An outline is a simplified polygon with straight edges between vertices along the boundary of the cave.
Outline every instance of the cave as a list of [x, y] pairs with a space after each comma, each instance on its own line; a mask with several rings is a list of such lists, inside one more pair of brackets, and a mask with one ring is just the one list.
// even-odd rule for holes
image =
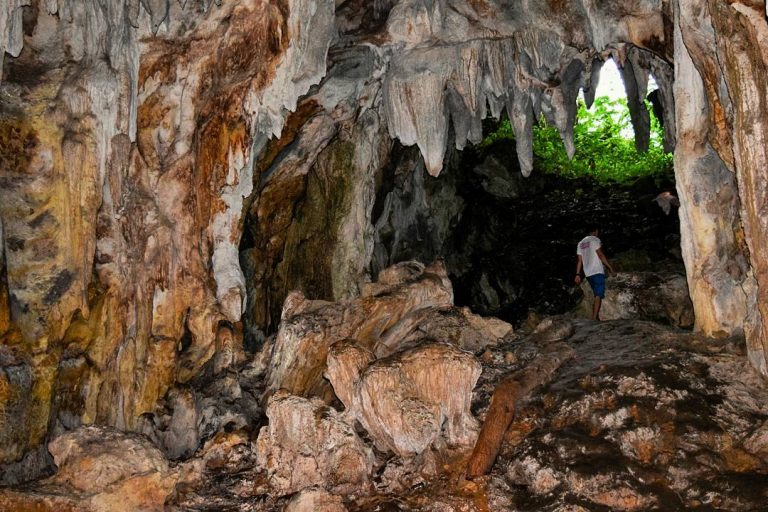
[[[179, 0], [4, 0], [0, 6], [0, 510], [486, 511], [763, 510], [768, 500], [768, 136], [768, 24], [765, 3], [748, 0], [526, 0]], [[584, 141], [590, 131], [584, 122], [611, 61], [620, 73], [634, 155], [662, 155], [666, 171], [621, 184], [577, 174], [608, 154]], [[591, 286], [574, 282], [576, 244], [596, 222], [615, 272], [609, 273], [600, 321], [590, 320]]]

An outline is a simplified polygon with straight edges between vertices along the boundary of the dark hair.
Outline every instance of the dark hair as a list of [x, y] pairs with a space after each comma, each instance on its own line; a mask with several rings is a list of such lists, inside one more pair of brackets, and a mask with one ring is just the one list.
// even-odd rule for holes
[[599, 230], [600, 228], [599, 224], [595, 222], [588, 222], [586, 225], [587, 229], [587, 233], [591, 233]]

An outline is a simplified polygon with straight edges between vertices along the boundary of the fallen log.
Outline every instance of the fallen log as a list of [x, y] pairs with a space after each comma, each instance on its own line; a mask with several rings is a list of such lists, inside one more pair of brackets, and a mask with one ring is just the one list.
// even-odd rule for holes
[[562, 364], [573, 356], [573, 350], [567, 343], [555, 343], [546, 347], [546, 351], [539, 354], [526, 367], [503, 379], [497, 386], [492, 397], [490, 406], [477, 441], [469, 460], [466, 475], [470, 479], [487, 474], [492, 467], [499, 453], [504, 436], [514, 418], [516, 407], [518, 401], [529, 396], [534, 389], [550, 381]]

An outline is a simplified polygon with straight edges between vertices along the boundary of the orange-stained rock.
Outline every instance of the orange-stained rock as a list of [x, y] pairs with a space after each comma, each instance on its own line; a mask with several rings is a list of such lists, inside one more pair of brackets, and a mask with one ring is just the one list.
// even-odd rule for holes
[[436, 263], [412, 275], [408, 279], [379, 290], [377, 294], [371, 294], [346, 302], [334, 303], [306, 300], [299, 291], [289, 295], [285, 301], [282, 321], [276, 338], [268, 380], [267, 395], [281, 389], [300, 396], [319, 396], [328, 399], [332, 398], [332, 391], [323, 376], [329, 347], [340, 340], [352, 339], [370, 350], [383, 339], [404, 336], [401, 321], [418, 311], [432, 307], [451, 307], [453, 298], [452, 287], [442, 263]]
[[271, 489], [279, 496], [296, 492], [309, 487], [320, 486], [334, 493], [346, 495], [368, 492], [374, 460], [373, 452], [357, 435], [350, 420], [318, 399], [307, 399], [279, 391], [269, 399], [266, 412], [270, 423], [261, 429], [257, 442], [259, 466], [267, 471]]
[[57, 2], [16, 11], [10, 19], [0, 13], [0, 55], [5, 52], [7, 22], [15, 26], [19, 56], [7, 62], [0, 84], [0, 240], [0, 335], [11, 328], [19, 339], [19, 368], [11, 380], [19, 398], [12, 403], [18, 427], [0, 424], [0, 438], [13, 440], [0, 446], [0, 463], [14, 462], [43, 442], [49, 426], [63, 418], [65, 428], [91, 422], [136, 430], [142, 414], [153, 412], [157, 401], [175, 384], [193, 379], [218, 348], [228, 352], [232, 342], [216, 336], [221, 321], [239, 322], [246, 291], [237, 256], [244, 199], [252, 190], [254, 139], [279, 134], [286, 111], [295, 108], [296, 100], [325, 74], [327, 51], [333, 32], [333, 1], [275, 0], [264, 2], [219, 2], [207, 9], [176, 2], [109, 1], [92, 4]]
[[345, 403], [348, 413], [359, 420], [379, 449], [391, 451], [403, 457], [419, 455], [431, 447], [467, 447], [473, 444], [477, 435], [478, 424], [470, 410], [472, 391], [480, 375], [480, 365], [472, 355], [448, 344], [434, 343], [413, 348], [376, 361], [362, 369], [370, 354], [363, 349], [344, 344], [334, 346], [330, 355], [327, 376], [339, 396], [349, 401]]
[[50, 479], [51, 483], [69, 486], [78, 491], [89, 493], [99, 492], [115, 483], [139, 474], [152, 473], [167, 473], [169, 469], [168, 463], [163, 454], [144, 437], [120, 432], [112, 429], [96, 427], [83, 427], [80, 429], [63, 434], [49, 443], [49, 449], [58, 468], [57, 474]]
[[493, 317], [484, 317], [474, 314], [467, 308], [458, 308], [435, 307], [418, 311], [401, 320], [397, 330], [393, 329], [375, 345], [375, 351], [378, 356], [385, 356], [401, 347], [415, 345], [428, 340], [449, 343], [468, 351], [477, 352], [489, 346], [497, 345], [504, 337], [513, 333], [513, 328], [509, 323]]
[[285, 512], [346, 512], [347, 510], [343, 503], [341, 497], [332, 495], [324, 491], [316, 489], [309, 489], [299, 493], [286, 504]]
[[708, 2], [701, 0], [679, 0], [675, 28], [675, 94], [680, 97], [677, 116], [685, 121], [677, 136], [686, 144], [676, 154], [675, 161], [678, 189], [681, 193], [681, 228], [684, 255], [696, 318], [696, 328], [709, 335], [746, 334], [750, 363], [763, 375], [768, 377], [768, 264], [765, 255], [768, 250], [768, 226], [765, 221], [765, 212], [768, 207], [768, 158], [764, 144], [768, 137], [768, 96], [763, 79], [768, 68], [768, 34], [763, 6], [750, 1]]
[[6, 510], [68, 511], [101, 512], [160, 511], [165, 510], [165, 502], [177, 483], [178, 471], [170, 468], [162, 453], [142, 436], [122, 433], [113, 429], [97, 427], [83, 427], [55, 438], [48, 446], [59, 469], [54, 476], [24, 490], [0, 490], [0, 505]]
[[363, 372], [376, 358], [371, 351], [361, 346], [353, 340], [344, 340], [331, 345], [327, 359], [327, 368], [324, 375], [334, 386], [334, 392], [347, 409], [355, 405], [356, 393], [356, 386]]

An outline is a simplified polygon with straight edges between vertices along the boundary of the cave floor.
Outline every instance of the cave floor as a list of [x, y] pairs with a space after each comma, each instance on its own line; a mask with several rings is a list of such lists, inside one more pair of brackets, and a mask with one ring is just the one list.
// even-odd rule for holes
[[[768, 386], [748, 367], [741, 339], [714, 340], [650, 322], [622, 320], [603, 322], [557, 317], [552, 325], [566, 335], [565, 340], [574, 350], [574, 357], [565, 363], [551, 382], [535, 391], [520, 407], [490, 475], [469, 482], [463, 476], [467, 453], [435, 454], [437, 476], [411, 475], [409, 488], [394, 485], [387, 476], [396, 473], [382, 457], [375, 495], [345, 498], [345, 506], [352, 511], [499, 511], [719, 510], [748, 511], [764, 510], [768, 499]], [[169, 508], [184, 510], [281, 510], [287, 499], [268, 496], [264, 476], [253, 471], [255, 456], [246, 443], [233, 447], [226, 459], [205, 468], [203, 478], [178, 486]], [[478, 355], [484, 368], [473, 399], [473, 413], [483, 419], [495, 386], [503, 376], [522, 368], [537, 355], [542, 345], [540, 335], [519, 333]]]

